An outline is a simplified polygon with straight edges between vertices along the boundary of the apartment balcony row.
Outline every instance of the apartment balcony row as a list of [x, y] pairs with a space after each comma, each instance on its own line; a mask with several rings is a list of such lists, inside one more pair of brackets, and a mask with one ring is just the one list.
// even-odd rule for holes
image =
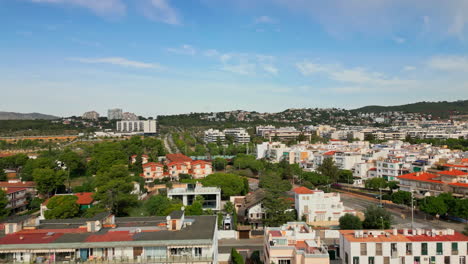
[[[113, 264], [111, 263], [120, 264], [147, 264], [170, 263], [213, 263], [213, 257], [183, 256], [171, 256], [167, 257], [146, 257], [128, 258], [124, 257], [120, 258], [99, 258], [89, 259], [84, 261], [79, 259], [74, 260], [70, 259], [57, 259], [50, 263], [63, 264], [79, 264]], [[34, 262], [17, 260], [6, 255], [3, 259], [0, 259], [0, 263], [8, 263], [29, 264]]]

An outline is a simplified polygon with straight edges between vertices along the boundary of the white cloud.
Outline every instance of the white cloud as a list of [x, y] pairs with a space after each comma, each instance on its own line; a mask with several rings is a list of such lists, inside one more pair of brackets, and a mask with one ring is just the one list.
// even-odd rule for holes
[[214, 57], [219, 56], [219, 52], [217, 50], [213, 49], [208, 49], [210, 50], [206, 50], [203, 54], [208, 57]]
[[448, 71], [455, 71], [468, 72], [468, 57], [466, 56], [438, 56], [431, 58], [428, 63], [429, 67], [437, 70]]
[[254, 22], [257, 24], [269, 24], [276, 23], [276, 21], [272, 18], [268, 16], [261, 16], [256, 18], [255, 18]]
[[168, 48], [167, 50], [170, 52], [183, 55], [195, 55], [196, 53], [196, 52], [195, 48], [190, 45], [185, 44], [180, 47], [176, 48]]
[[180, 25], [182, 22], [178, 11], [169, 4], [169, 0], [145, 0], [146, 2], [142, 9], [143, 14], [150, 19], [153, 20], [173, 25]]
[[96, 47], [101, 47], [101, 43], [100, 42], [92, 41], [83, 40], [74, 38], [71, 38], [72, 42], [85, 46]]
[[394, 37], [393, 40], [398, 44], [402, 44], [406, 42], [406, 39], [401, 37]]
[[416, 70], [416, 67], [407, 65], [408, 66], [406, 66], [402, 69], [405, 71], [411, 71]]
[[247, 63], [238, 63], [240, 64], [228, 65], [223, 65], [221, 69], [225, 71], [242, 75], [249, 75], [255, 73], [255, 68], [256, 68], [255, 64]]
[[360, 67], [350, 68], [345, 68], [340, 65], [330, 64], [319, 64], [306, 61], [296, 63], [296, 67], [300, 73], [306, 76], [317, 74], [323, 74], [332, 80], [342, 83], [358, 85], [363, 86], [361, 85], [384, 86], [402, 86], [415, 84], [413, 80], [404, 80], [397, 78], [389, 77], [382, 73], [366, 70], [368, 69]]
[[146, 68], [161, 69], [163, 68], [159, 64], [142, 62], [129, 60], [125, 58], [119, 57], [115, 57], [93, 58], [82, 58], [77, 57], [73, 58], [68, 58], [68, 60], [75, 61], [83, 63], [96, 64], [108, 64], [126, 67], [137, 68]]
[[30, 0], [31, 2], [36, 3], [60, 4], [67, 5], [76, 6], [88, 9], [98, 15], [107, 16], [112, 15], [116, 15], [120, 16], [126, 14], [126, 7], [122, 0]]

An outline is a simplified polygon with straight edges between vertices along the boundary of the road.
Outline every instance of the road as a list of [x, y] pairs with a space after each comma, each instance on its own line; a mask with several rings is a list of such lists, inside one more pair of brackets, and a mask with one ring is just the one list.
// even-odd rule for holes
[[[450, 228], [460, 232], [464, 230], [464, 225], [461, 223], [457, 223], [444, 221], [434, 220], [428, 220], [424, 219], [424, 215], [415, 211], [414, 222], [414, 227], [417, 228], [433, 229], [431, 228], [440, 229]], [[367, 207], [371, 205], [375, 205], [379, 204], [379, 200], [368, 197], [361, 196], [356, 194], [349, 193], [345, 193], [341, 192], [340, 195], [344, 205], [355, 210], [360, 211], [364, 211]], [[386, 208], [392, 215], [395, 222], [393, 226], [400, 229], [403, 228], [411, 228], [411, 211], [409, 210], [394, 209]]]

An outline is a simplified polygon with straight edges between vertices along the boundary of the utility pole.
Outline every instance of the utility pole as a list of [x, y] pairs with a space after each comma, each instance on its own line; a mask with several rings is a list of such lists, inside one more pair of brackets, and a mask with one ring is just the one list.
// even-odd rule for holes
[[411, 188], [410, 192], [411, 190], [411, 229], [414, 229], [414, 212], [413, 199], [414, 201], [413, 195], [413, 191]]

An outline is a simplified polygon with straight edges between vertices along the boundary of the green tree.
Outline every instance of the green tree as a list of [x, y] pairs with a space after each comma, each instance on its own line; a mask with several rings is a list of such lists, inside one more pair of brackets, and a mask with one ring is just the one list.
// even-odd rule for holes
[[457, 199], [454, 206], [449, 209], [450, 213], [456, 216], [464, 219], [468, 219], [468, 199]]
[[215, 173], [208, 176], [201, 180], [203, 186], [215, 186], [221, 188], [222, 195], [223, 199], [227, 199], [231, 196], [238, 195], [242, 194], [245, 189], [243, 179], [239, 176], [234, 174], [224, 173]]
[[60, 170], [57, 171], [52, 169], [46, 168], [42, 169], [38, 168], [33, 171], [33, 177], [36, 184], [36, 188], [39, 194], [44, 195], [48, 197], [52, 194], [57, 192], [58, 189], [63, 187], [66, 176], [64, 171]]
[[0, 167], [0, 181], [6, 181], [7, 179], [7, 175], [4, 170], [4, 169]]
[[203, 215], [204, 211], [203, 210], [203, 204], [204, 200], [202, 196], [196, 196], [195, 199], [192, 204], [186, 207], [185, 210], [185, 214], [188, 215]]
[[44, 214], [46, 219], [66, 219], [76, 217], [79, 213], [79, 206], [77, 203], [78, 197], [71, 195], [58, 195], [49, 199], [46, 207], [50, 210], [46, 210]]
[[386, 210], [373, 205], [367, 208], [364, 213], [365, 217], [365, 219], [363, 222], [363, 227], [367, 229], [386, 229], [390, 228], [393, 221], [392, 217], [389, 211]]
[[227, 165], [227, 160], [219, 157], [218, 157], [214, 159], [212, 164], [215, 169], [216, 170], [220, 171], [225, 169]]
[[395, 190], [399, 189], [398, 182], [396, 181], [390, 181], [387, 183], [387, 187], [391, 190]]
[[149, 215], [156, 216], [165, 216], [169, 214], [173, 211], [178, 210], [182, 207], [182, 203], [178, 200], [176, 199], [172, 200], [167, 197], [167, 196], [159, 194], [160, 195], [153, 196], [148, 199], [145, 204], [144, 207], [146, 211]]
[[399, 191], [392, 193], [391, 198], [392, 202], [398, 204], [402, 204], [410, 206], [411, 204], [411, 200], [412, 196], [410, 192], [403, 191], [399, 190]]
[[448, 207], [447, 205], [442, 197], [434, 197], [430, 196], [432, 197], [426, 197], [420, 204], [419, 208], [423, 211], [429, 214], [434, 215], [442, 215], [448, 212]]
[[340, 170], [339, 175], [339, 179], [338, 181], [342, 183], [352, 184], [353, 182], [353, 175], [352, 171], [348, 170]]
[[345, 230], [351, 230], [362, 229], [362, 221], [357, 216], [350, 214], [345, 214], [345, 215], [339, 218], [339, 223], [340, 229]]
[[242, 255], [239, 254], [235, 248], [232, 248], [231, 253], [231, 259], [230, 263], [233, 264], [243, 264], [245, 263], [243, 258]]
[[375, 177], [377, 178], [372, 178], [368, 180], [365, 181], [365, 188], [375, 190], [383, 189], [387, 188], [387, 181], [383, 178], [379, 178]]
[[10, 210], [7, 206], [9, 202], [6, 192], [4, 190], [0, 189], [0, 218], [2, 218], [7, 216], [10, 214]]
[[132, 208], [137, 204], [137, 199], [136, 195], [132, 194], [133, 188], [132, 178], [129, 174], [128, 169], [126, 165], [114, 165], [106, 171], [101, 171], [96, 175], [95, 184], [97, 190], [94, 196], [95, 200], [99, 201], [99, 205], [109, 210], [116, 215], [119, 216], [127, 215]]
[[328, 157], [323, 160], [322, 164], [318, 166], [317, 171], [328, 178], [330, 181], [331, 182], [336, 183], [339, 176], [340, 172], [339, 168], [336, 166], [334, 160], [330, 157]]

